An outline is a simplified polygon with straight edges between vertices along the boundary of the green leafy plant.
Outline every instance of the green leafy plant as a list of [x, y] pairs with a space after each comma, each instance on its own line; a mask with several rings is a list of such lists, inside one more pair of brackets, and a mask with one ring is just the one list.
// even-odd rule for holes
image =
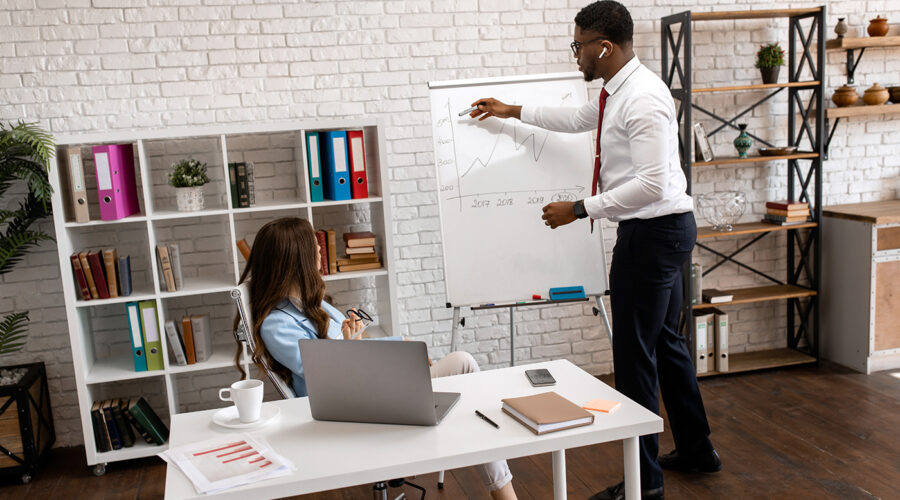
[[759, 50], [757, 53], [757, 59], [755, 65], [756, 68], [772, 68], [784, 65], [784, 50], [779, 45], [777, 41], [776, 43], [772, 44], [761, 45]]
[[[31, 229], [33, 223], [52, 214], [50, 202], [52, 191], [48, 176], [49, 161], [55, 153], [55, 146], [51, 136], [36, 124], [19, 121], [16, 125], [0, 123], [0, 198], [5, 198], [5, 194], [15, 181], [24, 180], [28, 188], [25, 200], [19, 202], [18, 209], [0, 209], [0, 274], [7, 274], [22, 260], [29, 249], [44, 241], [54, 239], [50, 235]], [[28, 311], [8, 314], [0, 323], [0, 355], [24, 348], [25, 325], [28, 320]]]
[[174, 187], [178, 188], [183, 187], [194, 187], [201, 186], [209, 182], [209, 178], [207, 174], [207, 165], [195, 159], [189, 158], [172, 164], [173, 171], [169, 174], [169, 184]]

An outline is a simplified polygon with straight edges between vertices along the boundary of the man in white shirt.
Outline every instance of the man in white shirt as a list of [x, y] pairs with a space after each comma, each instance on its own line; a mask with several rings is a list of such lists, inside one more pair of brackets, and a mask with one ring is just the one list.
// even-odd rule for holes
[[[690, 257], [697, 236], [691, 197], [686, 194], [687, 182], [679, 161], [677, 116], [670, 91], [657, 75], [641, 64], [632, 49], [633, 24], [627, 9], [616, 1], [604, 0], [587, 5], [575, 18], [575, 35], [571, 47], [586, 81], [601, 78], [605, 84], [598, 100], [575, 109], [507, 105], [492, 98], [481, 98], [471, 105], [479, 107], [469, 115], [483, 120], [489, 117], [514, 118], [549, 130], [576, 133], [599, 128], [591, 197], [574, 202], [555, 202], [543, 207], [543, 223], [553, 229], [582, 218], [605, 218], [619, 223], [610, 274], [614, 362], [616, 389], [645, 407], [659, 414], [658, 392], [662, 394], [676, 446], [674, 451], [658, 458], [658, 442], [656, 434], [640, 438], [641, 482], [643, 499], [663, 499], [662, 467], [679, 470], [711, 472], [721, 471], [721, 462], [708, 437], [710, 432], [690, 353], [677, 327], [683, 300], [682, 271]], [[596, 500], [625, 498], [622, 482], [591, 497]]]

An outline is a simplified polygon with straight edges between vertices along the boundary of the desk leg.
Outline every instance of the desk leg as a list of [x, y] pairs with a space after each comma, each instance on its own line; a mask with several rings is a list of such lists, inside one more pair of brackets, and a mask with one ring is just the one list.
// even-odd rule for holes
[[566, 500], [567, 496], [566, 476], [565, 455], [565, 450], [552, 451], [553, 482], [554, 484], [554, 500]]
[[640, 478], [639, 441], [638, 437], [625, 438], [623, 443], [624, 449], [624, 466], [625, 496], [626, 500], [640, 499]]

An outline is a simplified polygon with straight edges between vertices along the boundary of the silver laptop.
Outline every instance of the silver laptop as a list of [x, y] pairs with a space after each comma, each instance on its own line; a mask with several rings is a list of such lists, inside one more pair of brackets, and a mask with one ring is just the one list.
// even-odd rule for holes
[[417, 341], [362, 341], [309, 339], [298, 340], [312, 415], [315, 420], [418, 425], [437, 425], [460, 398], [460, 393], [433, 392], [425, 343]]

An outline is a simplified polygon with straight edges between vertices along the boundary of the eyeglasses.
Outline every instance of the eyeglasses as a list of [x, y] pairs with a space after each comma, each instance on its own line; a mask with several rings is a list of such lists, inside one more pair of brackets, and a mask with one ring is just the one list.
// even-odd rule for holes
[[600, 37], [584, 42], [580, 42], [574, 41], [569, 45], [572, 50], [574, 55], [578, 56], [578, 53], [584, 45], [598, 41], [606, 41], [607, 39]]
[[363, 321], [366, 326], [375, 320], [366, 312], [360, 308], [354, 309], [348, 309], [346, 312], [347, 317], [351, 317], [351, 313], [357, 317], [357, 321]]

